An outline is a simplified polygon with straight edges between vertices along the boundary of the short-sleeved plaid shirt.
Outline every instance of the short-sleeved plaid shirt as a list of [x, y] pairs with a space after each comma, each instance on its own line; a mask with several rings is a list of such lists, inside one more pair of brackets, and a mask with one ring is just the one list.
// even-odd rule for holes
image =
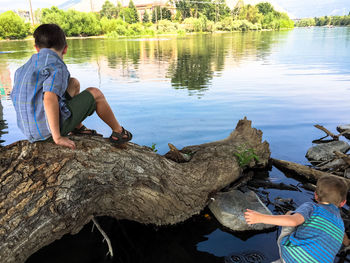
[[14, 79], [14, 86], [11, 94], [11, 98], [17, 114], [17, 124], [29, 141], [31, 142], [48, 139], [51, 135], [50, 129], [46, 117], [43, 101], [43, 96], [44, 92], [49, 91], [57, 94], [60, 111], [60, 121], [67, 119], [71, 114], [65, 103], [65, 93], [68, 86], [70, 75], [66, 65], [55, 52], [44, 47], [40, 52], [32, 56], [27, 63], [26, 63], [16, 71]]

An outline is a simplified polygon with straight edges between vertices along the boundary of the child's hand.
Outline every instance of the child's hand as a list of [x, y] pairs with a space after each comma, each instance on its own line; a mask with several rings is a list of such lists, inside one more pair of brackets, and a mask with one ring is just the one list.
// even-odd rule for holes
[[247, 209], [245, 213], [244, 214], [245, 219], [247, 224], [252, 224], [261, 223], [260, 218], [262, 214], [253, 210]]
[[55, 139], [54, 140], [55, 144], [66, 147], [71, 148], [73, 151], [76, 147], [74, 141], [71, 140], [66, 137], [61, 137], [63, 136], [59, 137]]

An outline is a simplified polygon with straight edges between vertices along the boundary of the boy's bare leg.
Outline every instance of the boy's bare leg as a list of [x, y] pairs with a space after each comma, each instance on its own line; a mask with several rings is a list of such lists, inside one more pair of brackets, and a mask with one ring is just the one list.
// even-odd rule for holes
[[96, 105], [96, 112], [101, 119], [115, 132], [120, 133], [122, 132], [122, 128], [121, 126], [115, 117], [115, 116], [106, 99], [102, 92], [97, 88], [87, 88], [88, 91], [92, 94], [95, 99]]

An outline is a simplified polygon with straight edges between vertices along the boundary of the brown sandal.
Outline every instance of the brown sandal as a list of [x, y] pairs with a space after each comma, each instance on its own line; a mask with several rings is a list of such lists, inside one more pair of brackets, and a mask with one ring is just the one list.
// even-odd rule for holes
[[[110, 141], [116, 145], [119, 145], [127, 142], [131, 140], [132, 138], [132, 134], [128, 131], [122, 127], [122, 132], [120, 133], [114, 132], [114, 130], [109, 138]], [[115, 137], [119, 139], [112, 138]]]

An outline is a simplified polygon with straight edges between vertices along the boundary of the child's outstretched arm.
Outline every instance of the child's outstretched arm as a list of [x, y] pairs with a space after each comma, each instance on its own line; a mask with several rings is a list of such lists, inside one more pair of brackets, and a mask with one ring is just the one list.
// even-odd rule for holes
[[247, 209], [244, 215], [247, 224], [252, 224], [261, 223], [274, 225], [283, 226], [296, 226], [300, 225], [305, 221], [304, 217], [300, 214], [299, 213], [295, 213], [292, 215], [270, 215], [262, 214], [253, 210]]
[[54, 93], [48, 91], [44, 93], [44, 105], [45, 111], [50, 128], [53, 140], [58, 145], [71, 148], [71, 149], [75, 149], [75, 143], [71, 140], [66, 137], [61, 136], [60, 132], [59, 121], [59, 107], [57, 95]]

